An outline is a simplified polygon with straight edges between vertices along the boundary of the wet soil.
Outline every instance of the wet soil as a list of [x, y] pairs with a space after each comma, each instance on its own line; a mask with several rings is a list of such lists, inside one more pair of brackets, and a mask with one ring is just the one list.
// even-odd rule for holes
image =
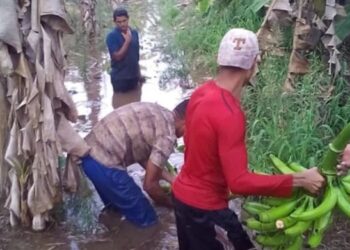
[[[25, 250], [29, 249], [48, 250], [95, 250], [99, 249], [116, 250], [138, 249], [143, 250], [173, 250], [178, 249], [173, 212], [169, 209], [157, 207], [156, 210], [159, 216], [159, 224], [146, 229], [138, 228], [128, 222], [117, 213], [113, 211], [103, 210], [103, 205], [90, 183], [86, 182], [83, 189], [76, 197], [66, 197], [63, 206], [56, 211], [56, 223], [50, 224], [44, 232], [34, 232], [30, 229], [20, 228], [11, 228], [8, 222], [8, 211], [2, 208], [0, 210], [0, 250]], [[173, 108], [178, 101], [188, 93], [183, 89], [179, 85], [192, 85], [188, 82], [183, 83], [184, 79], [168, 78], [164, 77], [169, 67], [169, 60], [163, 60], [162, 51], [164, 44], [161, 39], [161, 32], [158, 24], [159, 18], [155, 0], [131, 0], [126, 2], [130, 7], [130, 15], [134, 25], [139, 27], [141, 42], [141, 59], [142, 73], [146, 76], [147, 80], [143, 86], [141, 100], [145, 101], [156, 102], [168, 108]], [[87, 77], [83, 77], [78, 63], [71, 62], [66, 80], [66, 86], [76, 103], [79, 113], [79, 120], [75, 127], [82, 136], [88, 133], [93, 125], [102, 117], [112, 110], [111, 101], [113, 91], [111, 86], [108, 72], [103, 68], [110, 61], [105, 53], [92, 54], [94, 59], [87, 62]], [[341, 215], [337, 215], [332, 226], [326, 234], [322, 246], [318, 249], [350, 249], [350, 220]], [[129, 168], [130, 175], [134, 178], [136, 183], [141, 184], [144, 173], [140, 167], [135, 165]], [[171, 159], [172, 163], [177, 166], [181, 166], [182, 154], [174, 154]], [[0, 205], [5, 203], [1, 200]]]

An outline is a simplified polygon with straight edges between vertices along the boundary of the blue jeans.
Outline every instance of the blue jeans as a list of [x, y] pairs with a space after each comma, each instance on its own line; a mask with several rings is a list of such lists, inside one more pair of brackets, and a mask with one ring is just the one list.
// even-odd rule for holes
[[128, 174], [127, 171], [114, 168], [109, 168], [101, 164], [88, 155], [82, 159], [82, 163], [83, 169], [88, 178], [91, 180], [105, 205], [110, 206], [118, 210], [131, 222], [141, 227], [151, 226], [157, 222], [157, 216], [154, 209], [139, 187]]

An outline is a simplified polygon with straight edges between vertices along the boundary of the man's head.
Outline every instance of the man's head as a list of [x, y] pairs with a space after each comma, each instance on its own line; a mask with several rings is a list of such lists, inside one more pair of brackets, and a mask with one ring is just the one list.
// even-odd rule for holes
[[120, 8], [116, 8], [113, 13], [113, 19], [115, 23], [117, 28], [119, 28], [122, 32], [126, 32], [129, 26], [128, 22], [129, 20], [129, 18], [127, 10], [125, 8], [119, 7]]
[[184, 135], [185, 127], [185, 123], [186, 111], [189, 100], [190, 99], [187, 99], [183, 101], [176, 106], [173, 111], [174, 112], [175, 120], [175, 128], [176, 136], [179, 138], [183, 136]]
[[219, 66], [219, 70], [231, 70], [243, 74], [245, 79], [246, 83], [256, 74], [257, 68], [257, 64], [260, 59], [260, 53], [257, 36], [251, 31], [244, 29], [236, 28], [228, 31], [224, 36], [221, 41], [219, 49], [218, 54], [217, 62]]

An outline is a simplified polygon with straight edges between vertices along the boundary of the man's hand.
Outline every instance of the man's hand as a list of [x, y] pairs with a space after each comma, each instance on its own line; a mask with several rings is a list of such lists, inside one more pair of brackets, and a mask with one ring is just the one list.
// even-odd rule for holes
[[121, 32], [122, 36], [124, 37], [125, 41], [120, 49], [114, 52], [113, 51], [112, 58], [117, 61], [118, 61], [122, 60], [125, 56], [128, 50], [129, 46], [131, 42], [132, 36], [130, 28], [128, 28], [128, 30], [124, 33], [125, 32]]
[[122, 34], [125, 40], [125, 43], [130, 44], [132, 37], [131, 31], [130, 28], [129, 28], [126, 33], [122, 32]]
[[337, 174], [340, 175], [345, 175], [347, 174], [349, 169], [350, 169], [350, 144], [348, 144], [344, 150], [343, 152], [341, 161], [339, 165], [337, 165]]
[[148, 193], [151, 198], [159, 205], [165, 206], [169, 208], [172, 208], [173, 206], [171, 198], [167, 195], [161, 187], [159, 183], [159, 181], [162, 177], [162, 173], [163, 173], [162, 169], [154, 164], [151, 160], [148, 160], [147, 164], [146, 165], [146, 172], [143, 185], [144, 190]]
[[296, 187], [302, 187], [306, 190], [312, 194], [318, 194], [325, 182], [325, 181], [324, 177], [320, 174], [318, 169], [317, 167], [313, 167], [302, 172], [293, 174], [293, 186]]
[[166, 170], [163, 170], [162, 173], [162, 179], [166, 181], [171, 184], [173, 184], [173, 180], [174, 181], [176, 176], [170, 173]]

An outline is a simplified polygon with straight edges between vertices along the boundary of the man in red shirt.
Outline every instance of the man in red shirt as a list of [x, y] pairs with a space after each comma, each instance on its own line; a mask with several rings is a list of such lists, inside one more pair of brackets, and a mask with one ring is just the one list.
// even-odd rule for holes
[[247, 155], [245, 141], [245, 116], [241, 108], [240, 99], [243, 87], [247, 85], [256, 72], [259, 53], [258, 39], [253, 32], [242, 29], [231, 29], [222, 39], [218, 53], [218, 74], [215, 80], [211, 80], [205, 83], [193, 93], [187, 108], [185, 128], [185, 163], [173, 186], [175, 212], [180, 250], [206, 250], [227, 249], [244, 250], [253, 248], [251, 241], [239, 222], [235, 213], [228, 208], [228, 192], [243, 195], [261, 195], [283, 197], [290, 197], [293, 187], [302, 187], [311, 193], [316, 194], [324, 184], [324, 179], [319, 173], [317, 168], [312, 168], [300, 173], [288, 175], [260, 175], [249, 172], [247, 165]]

